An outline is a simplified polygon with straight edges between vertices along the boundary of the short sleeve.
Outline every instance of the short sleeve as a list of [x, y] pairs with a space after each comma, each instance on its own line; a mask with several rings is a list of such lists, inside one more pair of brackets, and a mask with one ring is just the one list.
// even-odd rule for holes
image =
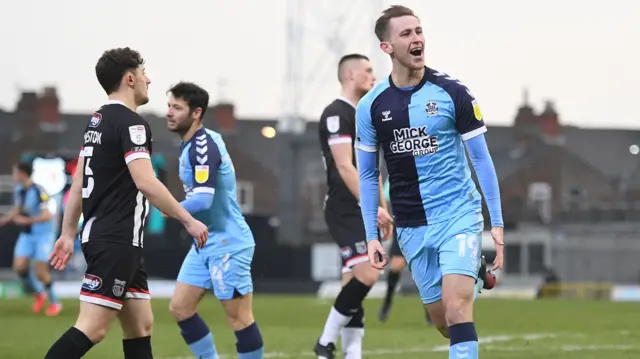
[[323, 114], [324, 118], [320, 125], [326, 127], [322, 130], [326, 130], [328, 145], [331, 146], [338, 144], [347, 144], [351, 145], [353, 143], [352, 132], [352, 128], [353, 124], [350, 124], [343, 115], [339, 114], [338, 111], [331, 111]]
[[361, 150], [369, 152], [377, 152], [378, 145], [376, 132], [371, 115], [371, 106], [370, 102], [366, 101], [366, 97], [358, 103], [356, 111], [356, 142], [355, 147]]
[[189, 150], [189, 161], [192, 167], [193, 193], [206, 193], [215, 194], [216, 178], [218, 169], [221, 164], [222, 160], [220, 149], [214, 140], [208, 134], [205, 133], [195, 136], [191, 143]]
[[124, 159], [127, 164], [136, 159], [150, 159], [151, 147], [151, 133], [150, 128], [146, 122], [141, 118], [138, 117], [134, 120], [122, 125], [119, 131], [119, 140], [122, 152], [124, 153]]
[[45, 190], [42, 187], [38, 186], [37, 189], [37, 197], [36, 199], [38, 203], [40, 208], [48, 208], [49, 196]]
[[455, 119], [456, 127], [462, 137], [462, 140], [465, 141], [482, 134], [487, 131], [480, 108], [475, 98], [467, 88], [461, 85], [457, 90], [454, 101], [455, 109]]

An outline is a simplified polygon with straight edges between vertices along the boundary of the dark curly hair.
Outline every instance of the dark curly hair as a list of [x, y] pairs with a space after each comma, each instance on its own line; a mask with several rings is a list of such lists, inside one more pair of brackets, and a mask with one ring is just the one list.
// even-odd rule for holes
[[118, 90], [122, 79], [126, 72], [135, 70], [144, 64], [144, 60], [138, 52], [128, 47], [124, 48], [118, 48], [105, 51], [98, 61], [95, 67], [96, 76], [100, 84], [108, 95]]
[[175, 98], [183, 100], [188, 104], [190, 112], [192, 112], [198, 108], [202, 110], [200, 119], [202, 119], [207, 109], [209, 102], [209, 93], [201, 87], [191, 82], [180, 82], [168, 90], [168, 93], [172, 94]]

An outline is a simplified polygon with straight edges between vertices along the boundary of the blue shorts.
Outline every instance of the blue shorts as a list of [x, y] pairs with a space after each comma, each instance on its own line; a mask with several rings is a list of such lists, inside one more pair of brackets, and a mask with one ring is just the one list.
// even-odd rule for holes
[[480, 264], [483, 223], [484, 223], [482, 213], [472, 212], [443, 222], [426, 226], [398, 228], [398, 243], [409, 265], [409, 269], [418, 288], [423, 303], [428, 304], [440, 300], [442, 296], [441, 288], [443, 276], [449, 274], [460, 274], [469, 276], [477, 279]]
[[253, 287], [251, 273], [251, 267], [254, 251], [254, 247], [243, 249], [229, 253], [224, 253], [207, 251], [207, 248], [197, 250], [193, 246], [185, 258], [178, 275], [177, 280], [186, 284], [210, 290], [213, 289], [213, 292], [219, 300], [229, 300], [238, 294], [243, 296], [253, 291]]
[[21, 233], [19, 236], [14, 249], [14, 257], [24, 257], [36, 261], [43, 262], [47, 262], [50, 254], [53, 248], [54, 236], [52, 233], [46, 234], [33, 234]]

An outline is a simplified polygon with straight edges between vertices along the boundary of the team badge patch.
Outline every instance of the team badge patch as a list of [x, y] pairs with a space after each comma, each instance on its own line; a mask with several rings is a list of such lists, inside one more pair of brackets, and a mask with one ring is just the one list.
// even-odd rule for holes
[[473, 100], [472, 103], [474, 114], [475, 118], [479, 121], [483, 119], [483, 115], [482, 114], [479, 106], [476, 100]]
[[334, 133], [338, 132], [340, 128], [340, 120], [339, 116], [331, 116], [327, 118], [327, 128], [329, 132]]
[[365, 241], [355, 242], [355, 247], [356, 251], [358, 254], [362, 254], [367, 253], [367, 245]]
[[427, 103], [426, 107], [427, 115], [430, 116], [434, 116], [438, 114], [438, 106], [436, 102], [432, 100], [431, 100]]
[[123, 295], [125, 287], [126, 282], [120, 280], [114, 279], [114, 284], [112, 288], [112, 290], [113, 294], [117, 297], [121, 297]]
[[197, 183], [201, 184], [206, 182], [209, 178], [209, 166], [207, 165], [198, 165], [196, 166], [195, 167], [195, 179]]
[[146, 133], [145, 126], [141, 125], [137, 125], [133, 126], [129, 126], [129, 131], [131, 142], [137, 145], [142, 145], [146, 143]]
[[94, 113], [89, 123], [89, 127], [95, 128], [98, 127], [101, 121], [102, 117], [100, 113]]

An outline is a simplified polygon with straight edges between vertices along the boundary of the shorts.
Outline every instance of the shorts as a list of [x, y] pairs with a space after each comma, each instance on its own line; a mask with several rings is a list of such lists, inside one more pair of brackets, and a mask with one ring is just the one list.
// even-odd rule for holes
[[82, 244], [82, 249], [87, 265], [83, 279], [80, 294], [80, 301], [87, 302], [118, 310], [122, 308], [125, 299], [142, 299], [147, 300], [151, 299], [148, 287], [147, 278], [142, 248], [120, 243], [90, 241]]
[[390, 250], [389, 255], [391, 257], [404, 257], [399, 244], [397, 234], [397, 230], [394, 226], [394, 231]]
[[36, 261], [43, 262], [47, 262], [53, 248], [54, 238], [54, 234], [52, 233], [37, 234], [29, 233], [21, 233], [19, 236], [14, 249], [14, 257], [24, 257]]
[[325, 211], [325, 219], [331, 236], [336, 243], [340, 248], [342, 263], [342, 273], [351, 272], [351, 268], [356, 265], [361, 263], [368, 262], [368, 256], [365, 230], [360, 207], [351, 205], [331, 205], [327, 204]]
[[427, 304], [435, 302], [441, 299], [442, 295], [441, 291], [442, 277], [448, 274], [461, 274], [477, 279], [481, 256], [481, 237], [483, 229], [483, 218], [481, 213], [471, 212], [451, 219], [447, 221], [426, 226], [398, 228], [398, 242], [408, 262], [411, 273], [420, 294], [423, 303]]
[[251, 265], [254, 253], [254, 246], [229, 253], [224, 253], [207, 251], [206, 248], [197, 250], [193, 245], [185, 258], [179, 272], [177, 281], [193, 286], [209, 290], [213, 290], [214, 295], [220, 300], [228, 300], [242, 296], [247, 294], [253, 292], [253, 288], [251, 272]]

